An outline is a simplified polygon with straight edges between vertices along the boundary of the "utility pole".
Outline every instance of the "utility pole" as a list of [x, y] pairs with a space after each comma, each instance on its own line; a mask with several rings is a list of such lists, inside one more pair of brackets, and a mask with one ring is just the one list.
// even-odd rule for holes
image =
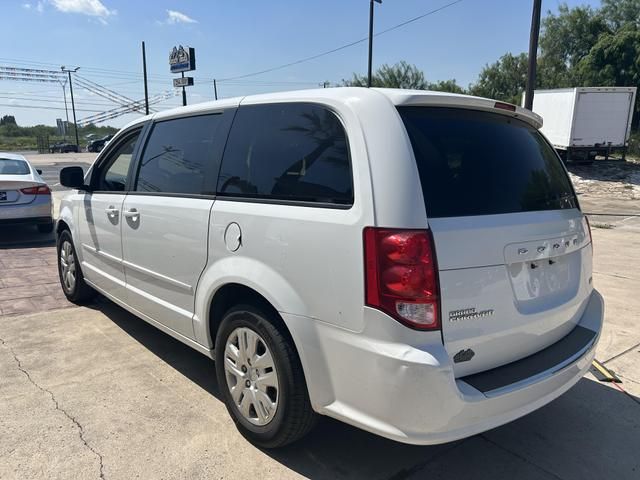
[[[184, 85], [182, 88], [182, 98], [183, 106], [186, 106], [187, 104], [186, 95], [186, 91]], [[181, 77], [184, 78], [184, 72], [181, 72]]]
[[65, 126], [63, 130], [63, 137], [66, 142], [66, 140], [67, 128], [69, 124], [69, 119], [67, 103], [66, 90], [66, 78], [65, 81], [60, 81], [61, 85], [63, 89], [63, 94], [65, 106], [66, 122]]
[[145, 114], [148, 115], [149, 113], [149, 105], [148, 90], [147, 75], [146, 56], [145, 43], [146, 42], [142, 41], [142, 48], [143, 70], [144, 85], [145, 107]]
[[77, 67], [74, 69], [66, 69], [65, 66], [61, 66], [61, 71], [68, 73], [68, 77], [69, 81], [73, 116], [76, 144], [78, 151], [80, 150], [78, 130], [75, 108], [73, 91], [71, 73], [75, 73], [81, 67]]
[[369, 23], [369, 39], [368, 62], [368, 69], [367, 86], [371, 88], [372, 82], [372, 59], [373, 37], [373, 33], [374, 11], [374, 1], [381, 4], [383, 0], [370, 0]]
[[540, 27], [541, 5], [541, 0], [534, 0], [531, 25], [529, 50], [528, 65], [528, 72], [525, 96], [525, 108], [532, 111], [535, 85], [536, 81], [537, 53]]
[[217, 86], [216, 79], [213, 80], [214, 92], [215, 100], [218, 100]]

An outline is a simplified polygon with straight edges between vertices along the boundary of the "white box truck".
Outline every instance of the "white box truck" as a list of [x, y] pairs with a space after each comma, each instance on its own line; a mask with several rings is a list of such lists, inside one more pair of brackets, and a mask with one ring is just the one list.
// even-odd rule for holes
[[614, 152], [621, 152], [624, 159], [628, 145], [637, 87], [578, 87], [564, 89], [542, 90], [534, 90], [533, 111], [543, 117], [543, 126], [541, 130], [554, 146], [564, 160], [592, 160], [598, 155], [608, 156]]

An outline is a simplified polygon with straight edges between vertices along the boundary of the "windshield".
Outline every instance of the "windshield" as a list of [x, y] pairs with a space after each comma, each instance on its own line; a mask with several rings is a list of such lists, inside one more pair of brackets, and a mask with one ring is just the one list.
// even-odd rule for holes
[[30, 169], [28, 165], [25, 161], [13, 159], [0, 158], [0, 175], [30, 175]]
[[451, 217], [511, 213], [518, 212], [577, 208], [577, 201], [569, 179], [556, 153], [537, 130], [523, 121], [503, 115], [463, 109], [424, 107], [398, 107], [412, 144], [423, 189], [427, 212], [430, 217]]

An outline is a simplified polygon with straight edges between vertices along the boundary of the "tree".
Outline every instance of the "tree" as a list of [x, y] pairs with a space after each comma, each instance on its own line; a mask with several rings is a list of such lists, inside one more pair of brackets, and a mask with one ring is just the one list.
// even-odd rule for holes
[[13, 115], [4, 115], [0, 120], [0, 126], [9, 125], [17, 125], [15, 118]]
[[496, 62], [483, 68], [476, 83], [470, 86], [469, 92], [473, 95], [481, 96], [504, 101], [515, 104], [519, 104], [526, 85], [527, 71], [527, 54], [523, 53], [515, 56], [510, 53], [506, 53]]
[[636, 86], [640, 84], [640, 31], [631, 25], [623, 28], [614, 34], [606, 34], [602, 35], [586, 57], [581, 60], [578, 70], [585, 86]]
[[578, 79], [576, 75], [576, 68], [581, 59], [585, 57], [601, 35], [611, 31], [600, 12], [589, 7], [576, 7], [571, 9], [565, 4], [560, 4], [557, 16], [549, 12], [542, 21], [540, 43], [540, 65], [537, 86], [544, 88], [556, 88], [576, 86]]
[[[427, 89], [428, 85], [423, 72], [419, 70], [416, 66], [410, 64], [405, 61], [401, 61], [393, 65], [383, 64], [372, 76], [372, 87], [378, 87], [412, 89]], [[367, 86], [367, 76], [354, 74], [351, 80], [343, 80], [344, 86]]]
[[[390, 66], [386, 64], [380, 67], [372, 76], [372, 87], [393, 88], [427, 90], [442, 91], [454, 93], [465, 93], [465, 90], [457, 84], [455, 79], [443, 80], [431, 83], [426, 80], [424, 73], [415, 66], [404, 61], [399, 62]], [[343, 86], [367, 86], [367, 77], [358, 75], [354, 73], [352, 80], [343, 80]]]
[[[592, 48], [587, 56], [582, 59], [577, 69], [583, 86], [640, 86], [640, 30], [630, 23], [613, 34], [608, 33], [601, 36], [598, 41]], [[636, 127], [640, 116], [640, 103], [636, 101], [634, 120]]]
[[456, 79], [450, 79], [448, 80], [441, 80], [433, 83], [429, 83], [428, 88], [429, 90], [463, 94], [466, 93], [464, 88], [457, 84]]
[[614, 30], [618, 30], [628, 24], [632, 24], [640, 28], [640, 0], [602, 0], [602, 6], [600, 10], [602, 16], [610, 27]]

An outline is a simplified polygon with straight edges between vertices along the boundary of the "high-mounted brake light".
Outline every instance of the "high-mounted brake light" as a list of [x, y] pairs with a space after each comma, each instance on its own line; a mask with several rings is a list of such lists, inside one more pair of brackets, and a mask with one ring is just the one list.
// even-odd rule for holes
[[439, 310], [439, 290], [435, 254], [432, 238], [428, 230], [404, 230], [367, 227], [364, 231], [365, 274], [366, 305], [383, 311], [397, 320], [412, 328], [423, 330], [440, 329]]
[[20, 189], [20, 190], [23, 194], [30, 195], [49, 195], [52, 193], [47, 185], [36, 185], [36, 186]]
[[515, 112], [516, 110], [516, 106], [508, 103], [498, 102], [494, 103], [494, 108], [506, 110]]

